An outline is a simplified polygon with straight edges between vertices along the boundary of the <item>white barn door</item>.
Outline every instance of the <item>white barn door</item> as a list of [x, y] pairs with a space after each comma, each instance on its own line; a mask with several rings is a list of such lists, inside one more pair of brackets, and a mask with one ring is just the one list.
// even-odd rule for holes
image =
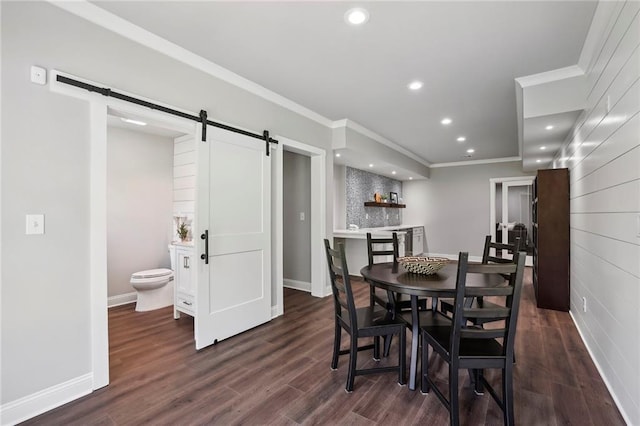
[[271, 316], [271, 157], [265, 155], [265, 142], [257, 139], [208, 126], [207, 130], [208, 142], [198, 141], [198, 156], [197, 229], [202, 236], [208, 230], [208, 248], [200, 235], [195, 235], [199, 272], [197, 282], [195, 326], [196, 349], [202, 348], [269, 321]]

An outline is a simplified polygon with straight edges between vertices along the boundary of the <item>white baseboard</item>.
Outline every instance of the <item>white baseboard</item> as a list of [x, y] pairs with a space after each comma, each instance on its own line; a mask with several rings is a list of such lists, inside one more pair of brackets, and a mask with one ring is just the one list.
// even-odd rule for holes
[[579, 325], [574, 316], [572, 311], [569, 311], [570, 316], [593, 362], [610, 394], [622, 416], [627, 425], [632, 425], [629, 417], [625, 411], [606, 377], [603, 373], [603, 370], [599, 364], [592, 351]]
[[296, 280], [286, 279], [287, 278], [283, 279], [283, 285], [284, 287], [307, 292], [311, 292], [311, 283], [309, 282], [305, 282]]
[[275, 306], [272, 306], [271, 309], [271, 319], [273, 319], [279, 316], [283, 315], [283, 310], [281, 306], [279, 305]]
[[0, 408], [0, 418], [3, 425], [14, 425], [53, 409], [93, 392], [92, 385], [93, 377], [92, 373], [86, 374], [43, 390], [19, 399], [2, 405]]
[[114, 296], [108, 298], [108, 308], [113, 307], [131, 303], [135, 303], [137, 300], [137, 293], [135, 292], [128, 293]]

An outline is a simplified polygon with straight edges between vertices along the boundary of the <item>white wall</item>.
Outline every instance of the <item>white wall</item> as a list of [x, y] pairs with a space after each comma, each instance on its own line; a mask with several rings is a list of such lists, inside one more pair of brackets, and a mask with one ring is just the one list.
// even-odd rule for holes
[[196, 168], [195, 147], [195, 139], [190, 135], [176, 138], [174, 143], [173, 172], [173, 211], [174, 215], [182, 215], [193, 218], [195, 210]]
[[334, 229], [346, 229], [347, 226], [346, 221], [346, 166], [334, 164], [334, 169], [333, 167], [334, 175], [333, 185], [334, 193], [334, 205], [333, 209], [334, 223]]
[[[629, 424], [640, 425], [640, 310], [638, 306], [640, 299], [640, 30], [640, 3], [631, 1], [626, 3], [600, 3], [591, 29], [581, 59], [585, 62], [588, 85], [587, 107], [579, 119], [571, 136], [554, 162], [557, 167], [570, 167], [571, 256], [571, 311], [582, 336]], [[582, 297], [587, 299], [587, 313], [582, 310]]]
[[492, 178], [525, 176], [519, 162], [500, 163], [436, 168], [431, 168], [431, 178], [427, 180], [403, 181], [403, 197], [407, 206], [404, 213], [404, 223], [425, 225], [425, 242], [424, 253], [439, 254], [457, 256], [460, 251], [468, 251], [471, 256], [482, 256], [484, 237], [490, 233], [490, 189], [489, 180]]
[[[311, 161], [309, 157], [284, 150], [283, 161], [283, 266], [283, 276], [286, 286], [302, 289], [311, 292], [311, 214]], [[304, 220], [300, 220], [300, 213], [304, 213]]]
[[173, 139], [159, 136], [146, 134], [116, 127], [108, 127], [107, 138], [107, 244], [108, 296], [112, 297], [133, 292], [130, 282], [130, 277], [133, 272], [171, 266], [167, 247], [172, 237], [173, 159]]
[[[89, 104], [85, 101], [52, 93], [48, 87], [29, 83], [29, 67], [35, 64], [49, 69], [56, 69], [167, 104], [192, 111], [207, 110], [211, 119], [258, 131], [269, 129], [273, 135], [285, 136], [322, 149], [330, 149], [332, 130], [325, 125], [305, 117], [79, 18], [49, 3], [37, 2], [0, 2], [2, 57], [2, 121], [1, 196], [2, 244], [1, 355], [1, 402], [3, 407], [15, 407], [33, 403], [36, 411], [40, 391], [59, 390], [49, 408], [65, 398], [73, 399], [87, 390], [86, 385], [79, 390], [68, 385], [86, 377], [91, 387], [91, 282], [89, 268], [90, 226], [89, 219]], [[42, 236], [24, 236], [25, 215], [29, 213], [44, 213], [47, 232]], [[332, 212], [332, 161], [327, 160], [327, 211]], [[332, 216], [327, 215], [327, 229], [332, 229]]]

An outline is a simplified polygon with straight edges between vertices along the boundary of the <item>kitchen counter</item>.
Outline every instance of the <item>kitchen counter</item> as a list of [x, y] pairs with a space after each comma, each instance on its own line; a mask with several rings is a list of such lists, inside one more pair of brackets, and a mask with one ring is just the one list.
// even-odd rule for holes
[[[358, 230], [338, 229], [334, 229], [333, 234], [334, 238], [366, 239], [366, 234], [370, 232], [373, 237], [391, 237], [392, 231], [405, 229], [410, 229], [423, 226], [424, 225], [396, 225], [392, 226], [369, 228], [362, 228]], [[397, 235], [403, 235], [406, 233], [399, 231]]]
[[[419, 227], [422, 228], [423, 225], [395, 225], [391, 226], [370, 228], [363, 228], [356, 230], [337, 229], [333, 231], [334, 241], [334, 246], [338, 243], [344, 244], [348, 267], [350, 275], [359, 275], [359, 269], [368, 263], [368, 254], [366, 240], [366, 235], [369, 231], [374, 238], [391, 238], [393, 230], [397, 233], [399, 245], [399, 257], [405, 256], [405, 238], [408, 233], [401, 230], [408, 230]], [[375, 259], [376, 262], [384, 262], [393, 260], [393, 256], [382, 257]], [[389, 244], [390, 247], [386, 248], [390, 250], [393, 247]]]

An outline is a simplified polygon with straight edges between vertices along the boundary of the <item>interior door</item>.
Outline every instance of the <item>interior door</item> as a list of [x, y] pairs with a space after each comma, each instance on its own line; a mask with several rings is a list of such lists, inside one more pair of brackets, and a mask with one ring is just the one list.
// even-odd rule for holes
[[271, 316], [271, 157], [265, 155], [265, 142], [250, 137], [209, 126], [207, 130], [208, 142], [198, 142], [198, 161], [197, 228], [201, 236], [196, 245], [199, 264], [196, 295], [195, 332], [196, 350], [269, 321]]
[[[532, 237], [532, 219], [531, 215], [532, 203], [531, 197], [532, 191], [532, 180], [528, 179], [526, 180], [506, 181], [502, 183], [502, 217], [500, 225], [501, 229], [502, 243], [513, 243], [516, 237], [520, 237], [520, 251], [527, 251]], [[527, 265], [532, 265], [532, 253], [528, 253], [527, 258]], [[513, 258], [505, 249], [502, 254], [502, 257]]]

